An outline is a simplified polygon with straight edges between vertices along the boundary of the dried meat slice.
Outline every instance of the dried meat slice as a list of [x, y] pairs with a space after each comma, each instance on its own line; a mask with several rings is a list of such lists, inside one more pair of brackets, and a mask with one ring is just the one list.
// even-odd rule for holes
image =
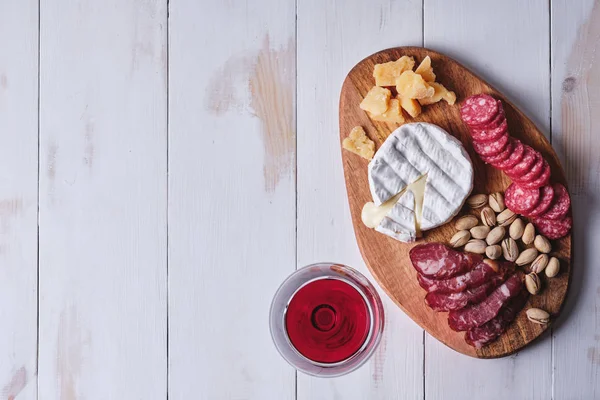
[[473, 129], [494, 129], [500, 127], [501, 123], [506, 120], [505, 113], [502, 104], [500, 100], [497, 100], [498, 110], [498, 112], [490, 122], [481, 125], [473, 126]]
[[414, 247], [410, 250], [409, 255], [413, 266], [417, 272], [425, 277], [436, 279], [444, 279], [452, 277], [465, 272], [473, 268], [481, 261], [482, 257], [474, 258], [452, 249], [440, 243], [425, 243]]
[[470, 304], [478, 303], [488, 296], [490, 292], [494, 290], [503, 280], [502, 276], [499, 275], [494, 277], [490, 280], [476, 287], [457, 293], [446, 293], [434, 292], [428, 293], [425, 297], [426, 304], [435, 311], [444, 311], [457, 310], [465, 307]]
[[519, 294], [513, 298], [504, 306], [502, 308], [496, 317], [481, 326], [473, 328], [465, 333], [465, 339], [468, 344], [479, 349], [488, 344], [494, 341], [504, 333], [516, 317], [519, 311], [524, 307], [528, 297], [527, 291], [522, 290]]
[[483, 156], [481, 157], [483, 161], [497, 168], [498, 168], [497, 165], [502, 162], [503, 162], [509, 158], [513, 151], [513, 146], [512, 141], [509, 140], [508, 144], [507, 145], [503, 151], [496, 155], [487, 157]]
[[498, 139], [494, 141], [490, 142], [483, 142], [473, 141], [473, 145], [474, 149], [480, 156], [484, 157], [488, 157], [497, 155], [503, 151], [508, 145], [510, 136], [507, 133]]
[[534, 154], [535, 160], [531, 168], [519, 177], [514, 177], [513, 180], [518, 183], [530, 182], [534, 181], [539, 178], [543, 171], [545, 163], [544, 159], [540, 153], [534, 150]]
[[567, 190], [563, 185], [559, 184], [553, 184], [554, 194], [554, 200], [549, 208], [541, 217], [552, 220], [560, 220], [564, 218], [568, 213], [571, 206], [571, 202], [569, 194]]
[[467, 289], [476, 287], [498, 276], [504, 276], [513, 271], [513, 265], [510, 263], [502, 263], [480, 262], [475, 268], [463, 274], [446, 279], [434, 279], [418, 274], [417, 278], [421, 287], [430, 293], [436, 292], [443, 293], [456, 293], [464, 291]]
[[502, 135], [507, 134], [508, 130], [507, 122], [504, 117], [499, 126], [495, 128], [471, 128], [470, 133], [474, 140], [482, 142], [492, 141], [496, 140], [502, 136]]
[[480, 126], [491, 122], [499, 113], [498, 103], [492, 96], [485, 94], [479, 94], [467, 98], [461, 107], [460, 111], [462, 120], [467, 124], [471, 126]]
[[542, 173], [538, 178], [530, 182], [524, 182], [520, 183], [520, 186], [530, 189], [536, 189], [540, 188], [549, 184], [551, 175], [551, 169], [548, 163], [544, 159], [544, 165]]
[[512, 167], [503, 171], [511, 178], [517, 178], [525, 174], [532, 166], [535, 161], [535, 154], [538, 153], [529, 146], [524, 145], [525, 148], [523, 157], [519, 163]]
[[549, 219], [542, 217], [536, 217], [532, 222], [539, 233], [551, 240], [559, 239], [567, 235], [570, 231], [572, 227], [572, 217], [566, 217], [561, 220], [555, 220]]
[[517, 184], [513, 183], [505, 190], [505, 204], [510, 210], [516, 213], [525, 215], [539, 204], [540, 198], [540, 189], [530, 189], [524, 188]]
[[502, 307], [512, 298], [519, 294], [522, 289], [522, 282], [520, 273], [515, 273], [502, 284], [493, 291], [489, 296], [479, 303], [459, 310], [450, 311], [448, 317], [448, 321], [450, 328], [456, 331], [465, 331], [482, 325], [494, 318], [499, 312]]
[[540, 189], [541, 196], [539, 204], [532, 210], [528, 212], [527, 217], [534, 217], [539, 216], [546, 212], [550, 207], [553, 201], [554, 197], [554, 188], [550, 185], [546, 185]]
[[497, 163], [496, 167], [502, 170], [506, 170], [511, 168], [518, 164], [518, 163], [522, 161], [525, 151], [525, 146], [517, 139], [511, 138], [512, 148], [512, 152], [507, 160]]

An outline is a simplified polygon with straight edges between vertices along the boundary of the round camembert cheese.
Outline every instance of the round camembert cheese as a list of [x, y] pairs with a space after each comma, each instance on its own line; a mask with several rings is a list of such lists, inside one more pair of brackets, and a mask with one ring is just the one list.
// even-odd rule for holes
[[362, 217], [364, 224], [382, 233], [404, 242], [414, 241], [422, 232], [444, 224], [453, 218], [459, 211], [473, 187], [473, 168], [470, 158], [460, 142], [437, 125], [426, 123], [409, 123], [401, 126], [388, 137], [369, 164], [368, 170], [369, 186], [374, 201], [364, 206]]

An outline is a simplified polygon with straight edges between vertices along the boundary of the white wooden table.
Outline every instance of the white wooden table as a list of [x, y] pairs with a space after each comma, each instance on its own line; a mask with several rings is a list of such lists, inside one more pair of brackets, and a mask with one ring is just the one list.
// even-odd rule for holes
[[[70, 0], [0, 0], [0, 379], [0, 399], [274, 399], [600, 399], [600, 13], [600, 2], [592, 0], [345, 0]], [[422, 45], [453, 56], [504, 92], [540, 126], [563, 158], [574, 198], [575, 258], [572, 288], [563, 316], [548, 335], [517, 355], [500, 360], [477, 360], [455, 353], [426, 334], [384, 296], [387, 324], [380, 348], [368, 364], [346, 377], [319, 380], [296, 372], [277, 354], [267, 330], [270, 299], [281, 281], [296, 268], [317, 261], [338, 261], [355, 267], [368, 275], [355, 243], [344, 187], [338, 135], [338, 97], [344, 76], [356, 62], [377, 50], [400, 45]]]

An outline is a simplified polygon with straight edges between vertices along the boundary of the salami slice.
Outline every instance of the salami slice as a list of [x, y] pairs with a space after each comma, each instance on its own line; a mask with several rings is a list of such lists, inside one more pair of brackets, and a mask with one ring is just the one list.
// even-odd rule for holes
[[515, 177], [519, 177], [526, 173], [532, 166], [535, 161], [535, 151], [529, 146], [525, 145], [524, 154], [522, 160], [510, 169], [505, 169], [504, 172], [511, 178]]
[[485, 94], [481, 94], [472, 96], [465, 100], [460, 110], [462, 119], [467, 125], [474, 126], [484, 125], [492, 121], [494, 117], [496, 117], [499, 111], [497, 101], [492, 96]]
[[569, 194], [567, 190], [563, 185], [559, 184], [553, 184], [554, 194], [554, 199], [551, 205], [547, 211], [541, 216], [545, 219], [556, 220], [560, 220], [564, 218], [568, 213], [571, 206], [571, 202]]
[[508, 128], [506, 119], [504, 117], [503, 120], [499, 126], [495, 128], [471, 128], [470, 132], [474, 140], [482, 142], [492, 141], [496, 140], [508, 132]]
[[540, 153], [534, 150], [534, 154], [535, 160], [530, 170], [525, 172], [524, 174], [519, 177], [514, 177], [513, 180], [518, 183], [527, 182], [531, 182], [539, 178], [543, 171], [544, 164], [545, 160]]
[[566, 217], [561, 220], [557, 220], [547, 219], [543, 217], [536, 217], [532, 222], [536, 228], [539, 233], [543, 235], [552, 240], [561, 238], [567, 235], [570, 231], [572, 227], [572, 217]]
[[435, 311], [447, 311], [460, 309], [470, 304], [475, 304], [486, 298], [503, 280], [502, 276], [497, 276], [479, 286], [457, 293], [449, 293], [449, 294], [437, 292], [428, 293], [425, 298], [425, 301], [428, 306]]
[[546, 212], [550, 207], [553, 201], [554, 197], [554, 188], [550, 185], [546, 185], [540, 189], [540, 200], [537, 206], [532, 210], [528, 212], [527, 217], [534, 217], [539, 216]]
[[532, 189], [540, 188], [544, 186], [549, 184], [551, 175], [551, 169], [548, 163], [544, 159], [544, 166], [542, 172], [540, 176], [534, 180], [530, 182], [523, 182], [519, 184], [521, 186], [525, 188]]
[[505, 332], [517, 315], [520, 310], [524, 307], [528, 297], [528, 293], [522, 290], [518, 295], [513, 298], [504, 306], [502, 308], [496, 317], [479, 327], [474, 328], [468, 331], [465, 335], [465, 339], [467, 343], [479, 349], [480, 348], [492, 342]]
[[448, 317], [448, 321], [450, 328], [456, 331], [465, 331], [482, 325], [494, 318], [499, 312], [502, 307], [512, 298], [520, 293], [522, 289], [522, 283], [520, 274], [515, 273], [502, 284], [493, 291], [489, 296], [479, 303], [459, 310], [450, 311]]
[[508, 132], [495, 141], [489, 142], [481, 142], [473, 141], [473, 146], [476, 152], [481, 156], [487, 157], [496, 155], [502, 152], [506, 147], [509, 141], [509, 137]]
[[503, 121], [507, 120], [506, 119], [504, 111], [502, 104], [500, 100], [497, 100], [498, 109], [498, 113], [495, 115], [491, 121], [482, 125], [478, 125], [473, 127], [475, 129], [494, 129], [500, 127]]
[[445, 279], [432, 279], [419, 274], [417, 277], [420, 286], [430, 293], [436, 292], [443, 293], [456, 293], [461, 292], [467, 289], [477, 287], [495, 277], [506, 275], [513, 265], [509, 263], [499, 263], [499, 270], [496, 270], [486, 263], [480, 262], [476, 267], [464, 274]]
[[483, 161], [497, 168], [498, 168], [497, 165], [502, 162], [509, 158], [512, 153], [513, 149], [513, 145], [511, 140], [510, 142], [510, 139], [507, 145], [503, 151], [498, 154], [494, 156], [485, 157], [481, 157]]
[[525, 215], [539, 204], [540, 198], [540, 189], [527, 189], [517, 184], [513, 183], [505, 190], [505, 204], [510, 210], [516, 213]]
[[509, 169], [513, 167], [520, 162], [523, 158], [525, 150], [525, 146], [517, 139], [511, 138], [512, 147], [512, 151], [508, 159], [502, 162], [498, 162], [495, 166], [501, 170], [505, 170]]
[[449, 248], [441, 243], [425, 243], [414, 247], [410, 250], [409, 255], [414, 268], [420, 275], [434, 279], [446, 279], [468, 271], [481, 262], [482, 256], [472, 257]]

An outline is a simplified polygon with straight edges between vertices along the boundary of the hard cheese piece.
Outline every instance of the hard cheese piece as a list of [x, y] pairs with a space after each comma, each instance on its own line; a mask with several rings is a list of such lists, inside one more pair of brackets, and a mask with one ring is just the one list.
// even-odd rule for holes
[[402, 95], [397, 95], [397, 98], [400, 102], [401, 107], [413, 118], [418, 116], [421, 112], [421, 106], [419, 102], [417, 100], [404, 97], [400, 96]]
[[436, 75], [435, 75], [431, 66], [431, 60], [429, 56], [426, 56], [414, 72], [420, 75], [421, 75], [426, 82], [434, 82], [436, 78]]
[[371, 160], [374, 154], [375, 145], [373, 141], [368, 138], [364, 130], [361, 126], [355, 126], [351, 131], [348, 137], [344, 139], [342, 144], [343, 148], [352, 152], [366, 159]]
[[374, 115], [379, 115], [384, 113], [388, 109], [391, 93], [389, 89], [373, 86], [360, 104], [360, 108]]
[[443, 99], [450, 105], [454, 105], [456, 100], [456, 96], [454, 92], [447, 90], [442, 84], [435, 82], [428, 82], [429, 85], [434, 88], [434, 92], [432, 96], [424, 98], [419, 99], [419, 103], [422, 105], [429, 105], [438, 102]]
[[403, 97], [415, 99], [421, 99], [433, 96], [436, 90], [426, 82], [421, 75], [409, 70], [402, 73], [396, 80], [396, 91]]
[[[473, 169], [468, 155], [458, 140], [436, 125], [424, 123], [409, 123], [397, 129], [389, 136], [375, 155], [368, 168], [370, 190], [375, 204], [380, 205], [397, 194], [413, 182], [426, 175], [423, 199], [422, 215], [419, 228], [426, 230], [442, 225], [457, 214], [472, 188], [473, 176]], [[417, 225], [413, 215], [403, 218], [414, 218], [405, 222], [409, 225]], [[417, 207], [407, 205], [415, 212]]]
[[400, 101], [396, 99], [391, 99], [389, 103], [389, 107], [385, 111], [385, 112], [380, 115], [369, 114], [373, 120], [385, 122], [398, 123], [404, 123], [405, 121], [400, 105]]
[[415, 63], [413, 57], [403, 56], [401, 58], [395, 61], [375, 65], [373, 74], [377, 86], [395, 86], [396, 80], [404, 71], [413, 69]]

